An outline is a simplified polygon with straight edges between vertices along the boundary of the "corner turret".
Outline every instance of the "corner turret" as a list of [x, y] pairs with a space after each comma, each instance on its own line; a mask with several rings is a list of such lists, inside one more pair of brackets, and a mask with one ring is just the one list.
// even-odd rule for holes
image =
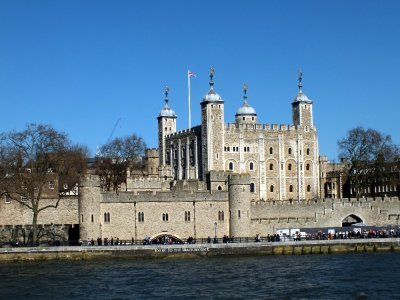
[[229, 176], [228, 183], [229, 204], [230, 216], [230, 236], [239, 237], [250, 237], [250, 224], [251, 226], [250, 217], [250, 203], [251, 199], [250, 186], [250, 176], [247, 174], [233, 174]]
[[201, 103], [201, 113], [202, 117], [201, 124], [202, 154], [203, 162], [202, 161], [203, 180], [205, 180], [206, 173], [213, 170], [216, 171], [224, 171], [224, 153], [223, 149], [224, 141], [224, 102], [220, 95], [214, 91], [214, 83], [213, 78], [215, 73], [214, 68], [210, 68], [210, 89]]
[[302, 88], [302, 82], [303, 72], [299, 71], [298, 81], [298, 85], [299, 91], [292, 103], [292, 107], [293, 123], [295, 125], [308, 126], [312, 128], [313, 126], [313, 117], [312, 106], [313, 102], [303, 93]]
[[160, 112], [157, 118], [158, 122], [158, 133], [159, 155], [159, 163], [160, 167], [159, 174], [163, 177], [170, 176], [170, 172], [167, 166], [169, 164], [169, 160], [170, 154], [168, 150], [168, 145], [165, 144], [166, 136], [176, 132], [176, 123], [177, 116], [175, 112], [168, 106], [168, 101], [169, 87], [165, 87], [164, 91], [165, 99], [165, 104], [164, 108]]

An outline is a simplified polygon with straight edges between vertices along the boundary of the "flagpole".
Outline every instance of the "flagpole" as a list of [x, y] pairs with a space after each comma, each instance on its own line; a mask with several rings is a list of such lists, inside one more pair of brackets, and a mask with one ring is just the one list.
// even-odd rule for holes
[[190, 77], [191, 77], [189, 73], [190, 72], [188, 69], [188, 114], [189, 112], [188, 121], [189, 129], [191, 129], [191, 111], [190, 94], [191, 94], [190, 91]]

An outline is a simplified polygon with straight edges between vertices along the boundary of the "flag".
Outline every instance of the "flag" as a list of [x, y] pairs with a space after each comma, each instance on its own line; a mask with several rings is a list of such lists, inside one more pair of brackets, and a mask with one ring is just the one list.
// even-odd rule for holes
[[196, 74], [189, 70], [188, 71], [188, 75], [189, 79], [191, 77], [196, 77]]

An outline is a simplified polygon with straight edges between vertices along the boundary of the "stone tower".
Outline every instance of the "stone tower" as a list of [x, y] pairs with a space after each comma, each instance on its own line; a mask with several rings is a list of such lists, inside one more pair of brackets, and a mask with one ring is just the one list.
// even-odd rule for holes
[[79, 204], [78, 208], [79, 212], [80, 236], [82, 240], [102, 238], [101, 233], [101, 225], [104, 221], [98, 219], [101, 218], [100, 209], [100, 180], [98, 175], [92, 174], [89, 172], [80, 177], [79, 190]]
[[312, 101], [302, 92], [302, 77], [303, 75], [301, 70], [298, 78], [299, 84], [298, 83], [299, 91], [297, 95], [294, 99], [292, 103], [292, 108], [293, 124], [296, 125], [307, 126], [313, 128], [313, 122]]
[[157, 116], [158, 124], [159, 162], [159, 174], [162, 178], [171, 176], [171, 170], [169, 166], [172, 154], [169, 145], [166, 145], [165, 141], [167, 135], [171, 134], [176, 132], [176, 122], [177, 116], [175, 112], [168, 106], [168, 100], [169, 89], [167, 86], [164, 90], [165, 98], [165, 104], [164, 108], [160, 112], [158, 118]]
[[158, 177], [159, 159], [160, 155], [158, 149], [150, 148], [152, 149], [145, 149], [145, 168], [146, 172], [149, 177]]
[[230, 214], [229, 222], [230, 226], [230, 236], [239, 237], [250, 237], [250, 201], [251, 197], [250, 188], [250, 179], [249, 175], [245, 174], [233, 174], [229, 176], [228, 183], [229, 206]]
[[213, 84], [214, 86], [213, 78], [215, 73], [213, 68], [210, 69], [210, 89], [201, 103], [201, 128], [202, 150], [202, 158], [203, 180], [205, 180], [206, 173], [211, 170], [218, 171], [224, 171], [224, 154], [223, 150], [224, 140], [224, 102], [220, 95], [214, 91]]

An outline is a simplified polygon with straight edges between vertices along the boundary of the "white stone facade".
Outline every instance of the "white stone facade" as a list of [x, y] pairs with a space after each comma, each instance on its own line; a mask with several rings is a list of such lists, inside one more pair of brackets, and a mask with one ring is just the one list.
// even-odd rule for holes
[[[319, 182], [318, 177], [319, 158], [317, 131], [313, 124], [312, 103], [303, 93], [300, 84], [298, 94], [292, 103], [293, 125], [280, 125], [258, 124], [255, 110], [248, 105], [246, 93], [243, 105], [238, 111], [235, 117], [235, 123], [224, 123], [224, 101], [215, 91], [211, 80], [210, 89], [201, 103], [201, 125], [180, 132], [175, 132], [177, 119], [176, 115], [172, 115], [161, 112], [158, 118], [159, 129], [160, 163], [160, 176], [167, 176], [176, 180], [199, 179], [205, 181], [207, 173], [211, 171], [227, 171], [239, 174], [250, 174], [252, 195], [255, 200], [316, 199], [319, 195]], [[170, 128], [164, 124], [174, 124]], [[165, 170], [169, 170], [170, 174], [166, 174]], [[166, 129], [173, 128], [172, 132]]]

